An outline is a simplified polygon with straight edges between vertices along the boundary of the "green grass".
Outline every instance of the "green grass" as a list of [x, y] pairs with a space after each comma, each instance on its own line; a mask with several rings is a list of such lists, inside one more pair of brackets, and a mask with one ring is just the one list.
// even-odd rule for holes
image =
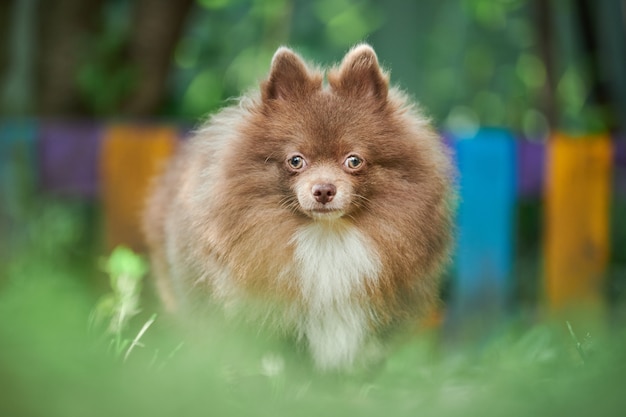
[[82, 234], [80, 222], [60, 209], [29, 221], [24, 239], [14, 246], [10, 257], [0, 269], [0, 416], [177, 416], [280, 415], [431, 416], [625, 416], [626, 333], [621, 322], [593, 329], [571, 316], [571, 333], [564, 318], [553, 321], [510, 318], [490, 331], [460, 342], [439, 329], [399, 338], [387, 360], [374, 368], [346, 374], [321, 375], [312, 369], [307, 357], [286, 341], [265, 336], [250, 327], [225, 325], [219, 318], [205, 322], [200, 328], [182, 329], [168, 316], [159, 313], [158, 306], [150, 301], [148, 285], [144, 285], [142, 298], [132, 299], [141, 289], [140, 279], [121, 290], [119, 277], [130, 271], [142, 277], [143, 265], [131, 254], [122, 254], [117, 266], [110, 257], [107, 264], [76, 250]]

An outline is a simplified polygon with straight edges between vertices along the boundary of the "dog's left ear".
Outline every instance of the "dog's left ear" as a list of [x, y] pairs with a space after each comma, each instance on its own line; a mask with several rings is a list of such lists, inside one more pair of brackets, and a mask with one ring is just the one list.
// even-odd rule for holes
[[375, 98], [381, 100], [386, 100], [388, 93], [388, 85], [389, 83], [387, 74], [383, 72], [379, 65], [377, 57], [372, 47], [366, 44], [361, 44], [356, 46], [347, 53], [339, 67], [331, 71], [328, 75], [328, 79], [329, 83], [334, 90], [341, 94], [352, 95]]

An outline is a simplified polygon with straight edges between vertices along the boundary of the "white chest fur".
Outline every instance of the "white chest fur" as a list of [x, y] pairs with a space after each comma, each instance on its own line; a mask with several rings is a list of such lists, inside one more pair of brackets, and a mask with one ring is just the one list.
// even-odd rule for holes
[[295, 250], [295, 260], [300, 281], [300, 289], [307, 306], [307, 312], [297, 324], [301, 336], [306, 339], [311, 353], [318, 367], [325, 369], [345, 367], [352, 363], [367, 338], [369, 311], [366, 300], [366, 288], [377, 281], [381, 266], [378, 256], [364, 237], [358, 230], [350, 226], [334, 223], [317, 222], [298, 230], [294, 236]]

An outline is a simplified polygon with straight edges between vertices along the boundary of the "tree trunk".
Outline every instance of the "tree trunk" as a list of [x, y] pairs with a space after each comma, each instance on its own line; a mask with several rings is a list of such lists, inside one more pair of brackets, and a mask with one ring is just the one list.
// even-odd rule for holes
[[47, 116], [64, 116], [75, 115], [81, 109], [81, 100], [76, 81], [77, 71], [87, 45], [88, 34], [94, 30], [102, 7], [103, 0], [46, 0], [40, 2], [39, 13], [40, 26], [38, 47], [39, 55], [38, 70], [39, 114]]
[[134, 89], [122, 109], [123, 113], [133, 116], [140, 117], [150, 116], [157, 112], [162, 102], [164, 94], [172, 56], [188, 15], [194, 0], [138, 0], [135, 4], [131, 37], [128, 52], [130, 62], [135, 72], [136, 77]]

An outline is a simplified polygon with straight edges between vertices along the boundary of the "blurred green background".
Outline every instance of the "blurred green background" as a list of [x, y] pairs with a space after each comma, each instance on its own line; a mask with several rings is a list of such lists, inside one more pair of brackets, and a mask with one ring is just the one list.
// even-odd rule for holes
[[504, 126], [540, 139], [552, 124], [570, 129], [613, 129], [626, 117], [626, 94], [623, 2], [616, 0], [592, 1], [472, 0], [415, 1], [331, 0], [183, 0], [179, 1], [69, 0], [23, 0], [2, 2], [0, 9], [2, 40], [1, 60], [2, 112], [6, 115], [32, 115], [48, 117], [162, 117], [194, 121], [254, 85], [265, 75], [272, 54], [279, 45], [289, 45], [317, 63], [337, 62], [349, 47], [364, 39], [375, 47], [383, 64], [392, 70], [392, 80], [414, 95], [442, 127], [457, 127], [462, 124]]
[[[626, 156], [620, 157], [613, 170], [610, 257], [605, 290], [611, 308], [599, 325], [565, 327], [565, 319], [578, 322], [574, 314], [551, 322], [537, 308], [541, 284], [542, 194], [519, 200], [516, 215], [516, 311], [503, 322], [464, 345], [441, 329], [400, 340], [394, 354], [376, 369], [347, 375], [319, 375], [284, 341], [260, 339], [253, 328], [230, 329], [216, 319], [196, 341], [164, 317], [151, 321], [158, 307], [150, 297], [149, 284], [134, 286], [130, 293], [121, 292], [102, 235], [102, 208], [98, 199], [70, 198], [41, 192], [30, 164], [24, 164], [18, 175], [8, 179], [0, 165], [0, 343], [0, 416], [169, 415], [382, 415], [622, 415], [626, 343], [624, 303], [626, 296]], [[373, 45], [383, 66], [391, 70], [391, 79], [418, 101], [441, 131], [468, 134], [483, 126], [505, 128], [533, 142], [545, 143], [554, 130], [576, 134], [605, 133], [623, 141], [626, 119], [626, 2], [618, 0], [388, 0], [8, 0], [0, 2], [0, 116], [3, 121], [94, 121], [99, 123], [159, 121], [191, 127], [262, 80], [277, 46], [287, 45], [319, 64], [337, 63], [351, 46], [363, 40]], [[120, 329], [107, 326], [125, 302], [135, 306]], [[143, 270], [137, 257], [121, 254], [121, 269]], [[148, 323], [150, 327], [127, 360], [123, 360], [133, 340]]]

